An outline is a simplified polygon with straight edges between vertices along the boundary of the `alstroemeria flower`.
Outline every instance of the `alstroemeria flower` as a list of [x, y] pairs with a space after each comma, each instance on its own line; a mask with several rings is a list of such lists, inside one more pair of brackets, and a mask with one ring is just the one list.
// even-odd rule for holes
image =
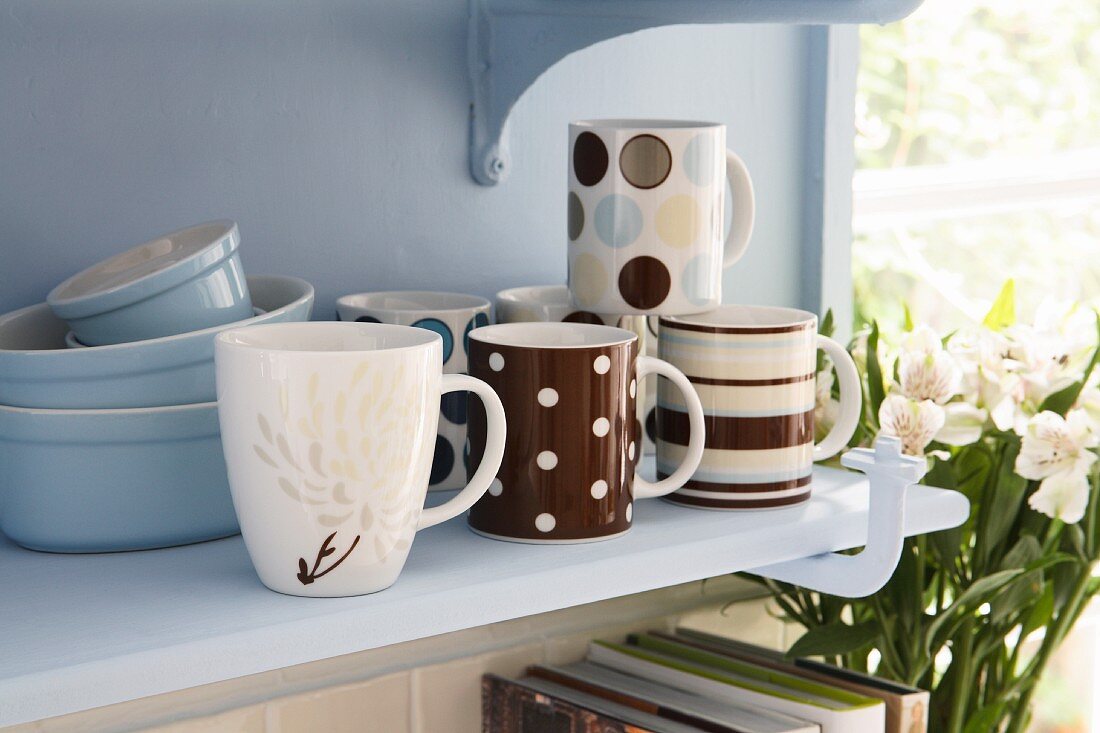
[[942, 428], [945, 421], [944, 409], [929, 399], [918, 401], [896, 394], [890, 394], [882, 403], [878, 414], [881, 434], [894, 436], [901, 439], [903, 452], [909, 455], [920, 456], [924, 455], [924, 450]]
[[1058, 519], [1071, 525], [1081, 520], [1087, 507], [1089, 492], [1087, 474], [1080, 474], [1070, 471], [1055, 474], [1043, 480], [1039, 488], [1028, 499], [1028, 503], [1031, 508], [1049, 517]]
[[898, 378], [900, 390], [905, 396], [918, 401], [929, 400], [942, 405], [958, 393], [961, 386], [962, 372], [953, 356], [943, 349], [941, 341], [932, 328], [922, 325], [906, 335], [899, 358]]
[[1029, 421], [1015, 465], [1016, 473], [1024, 478], [1041, 481], [1039, 488], [1029, 499], [1029, 505], [1037, 511], [1071, 524], [1081, 519], [1088, 497], [1088, 472], [1098, 458], [1090, 449], [1100, 444], [1100, 438], [1091, 430], [1090, 419], [1083, 409], [1070, 410], [1066, 418], [1047, 410], [1036, 415]]
[[952, 445], [959, 446], [971, 444], [980, 439], [989, 416], [986, 410], [974, 406], [965, 402], [951, 402], [943, 406], [945, 417], [944, 425], [935, 436], [936, 441]]

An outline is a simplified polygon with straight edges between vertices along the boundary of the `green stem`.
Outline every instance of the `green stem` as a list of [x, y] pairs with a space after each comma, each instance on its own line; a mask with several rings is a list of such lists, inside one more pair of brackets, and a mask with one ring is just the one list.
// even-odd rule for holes
[[947, 733], [961, 733], [966, 722], [967, 712], [967, 703], [970, 698], [971, 661], [974, 634], [973, 629], [974, 622], [972, 617], [966, 619], [954, 636], [954, 640], [958, 641], [958, 649], [952, 648], [953, 657], [951, 666], [956, 667], [954, 678], [954, 685], [952, 697], [952, 704], [947, 729]]
[[1006, 733], [1022, 733], [1028, 719], [1031, 702], [1034, 695], [1039, 677], [1045, 669], [1051, 655], [1055, 652], [1081, 612], [1083, 603], [1087, 601], [1091, 574], [1087, 566], [1079, 577], [1069, 600], [1053, 625], [1049, 626], [1039, 651], [1027, 666], [1025, 672], [1018, 680], [1026, 683], [1014, 707], [1014, 712]]

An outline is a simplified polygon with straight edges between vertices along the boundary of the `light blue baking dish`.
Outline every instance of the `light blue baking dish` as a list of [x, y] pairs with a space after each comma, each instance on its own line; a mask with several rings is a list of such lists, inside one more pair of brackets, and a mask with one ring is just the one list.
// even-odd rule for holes
[[248, 276], [249, 286], [254, 304], [267, 312], [245, 321], [157, 339], [98, 347], [66, 348], [67, 324], [53, 315], [46, 304], [32, 306], [0, 316], [0, 404], [23, 407], [56, 409], [127, 408], [201, 403], [215, 400], [213, 349], [214, 336], [225, 328], [276, 322], [308, 321], [314, 301], [314, 287], [300, 278], [284, 276]]
[[194, 226], [164, 235], [97, 263], [57, 285], [47, 296], [47, 303], [56, 316], [66, 321], [81, 342], [88, 345], [118, 344], [173, 335], [231, 323], [250, 318], [252, 305], [239, 254], [240, 238], [236, 222], [221, 220]]
[[0, 531], [26, 548], [53, 552], [78, 553], [147, 549], [180, 545], [237, 534], [239, 530], [230, 495], [220, 437], [216, 403], [121, 410], [41, 410], [0, 406]]

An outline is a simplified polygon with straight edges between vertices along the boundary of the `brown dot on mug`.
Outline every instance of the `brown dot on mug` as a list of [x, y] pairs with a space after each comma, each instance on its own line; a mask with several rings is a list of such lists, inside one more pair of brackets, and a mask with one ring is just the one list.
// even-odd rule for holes
[[583, 231], [585, 216], [582, 202], [575, 192], [569, 192], [568, 199], [568, 236], [571, 241], [576, 241]]
[[585, 186], [592, 186], [601, 181], [608, 170], [609, 158], [607, 148], [601, 139], [595, 134], [591, 132], [582, 132], [574, 142], [573, 153], [573, 170], [578, 181]]
[[619, 274], [618, 283], [620, 294], [627, 303], [640, 310], [648, 310], [659, 306], [668, 296], [671, 286], [671, 277], [667, 268], [659, 259], [651, 256], [640, 256], [632, 259], [625, 264]]
[[604, 325], [602, 319], [596, 314], [586, 311], [574, 311], [562, 318], [562, 322], [583, 323], [597, 325]]
[[658, 137], [648, 134], [634, 136], [625, 144], [620, 154], [619, 165], [625, 179], [637, 188], [644, 189], [655, 188], [665, 181], [671, 171], [672, 159], [668, 146]]

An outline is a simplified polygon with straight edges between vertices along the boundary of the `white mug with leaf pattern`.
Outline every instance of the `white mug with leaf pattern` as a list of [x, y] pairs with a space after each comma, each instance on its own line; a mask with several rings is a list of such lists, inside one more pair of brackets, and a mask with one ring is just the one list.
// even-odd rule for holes
[[[269, 324], [225, 331], [216, 338], [215, 357], [219, 417], [232, 497], [248, 552], [262, 582], [273, 590], [292, 595], [325, 597], [359, 595], [381, 590], [396, 582], [417, 531], [462, 514], [486, 492], [499, 467], [504, 448], [505, 419], [499, 398], [486, 383], [466, 375], [442, 373], [442, 339], [437, 333], [412, 327], [369, 323], [313, 323]], [[443, 505], [424, 508], [433, 455], [441, 394], [461, 390], [472, 392], [482, 400], [488, 414], [490, 451], [466, 487]]]

